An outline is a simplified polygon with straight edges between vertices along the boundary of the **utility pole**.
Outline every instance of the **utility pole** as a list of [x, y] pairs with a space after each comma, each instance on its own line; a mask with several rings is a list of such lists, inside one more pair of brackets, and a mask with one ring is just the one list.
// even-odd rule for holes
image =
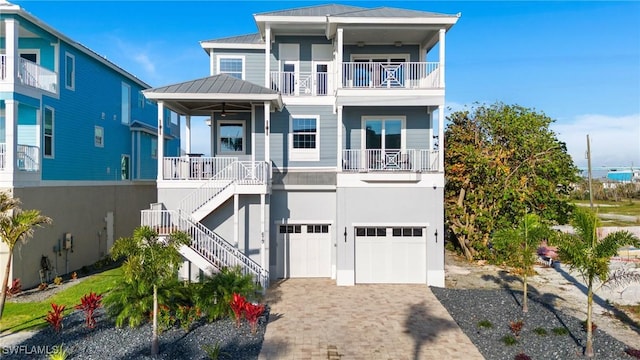
[[587, 141], [587, 151], [586, 155], [587, 155], [588, 175], [589, 197], [590, 203], [590, 207], [593, 211], [593, 196], [592, 181], [591, 164], [590, 143], [589, 134], [586, 135]]

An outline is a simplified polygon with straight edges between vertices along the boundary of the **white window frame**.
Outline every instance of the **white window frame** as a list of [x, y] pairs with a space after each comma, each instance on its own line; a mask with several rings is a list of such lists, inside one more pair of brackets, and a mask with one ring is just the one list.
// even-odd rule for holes
[[[371, 120], [381, 120], [383, 124], [382, 131], [382, 140], [384, 143], [385, 135], [385, 128], [384, 123], [386, 121], [401, 120], [401, 148], [398, 150], [406, 150], [406, 116], [402, 115], [393, 116], [391, 115], [382, 115], [378, 116], [372, 115], [368, 115], [366, 116], [362, 116], [361, 121], [361, 149], [366, 151], [366, 121]], [[386, 147], [381, 145], [383, 150], [393, 150]]]
[[35, 54], [36, 56], [36, 64], [40, 65], [41, 56], [40, 55], [40, 49], [28, 49], [24, 48], [26, 49], [19, 49], [18, 52], [18, 57], [21, 57], [22, 54]]
[[[216, 142], [217, 154], [228, 154], [239, 155], [246, 154], [247, 147], [246, 126], [246, 121], [239, 119], [237, 120], [221, 120], [217, 121], [216, 130]], [[242, 151], [223, 151], [221, 144], [221, 124], [242, 124]]]
[[[289, 119], [288, 149], [289, 155], [289, 161], [320, 161], [320, 115], [292, 115]], [[316, 130], [315, 135], [316, 137], [315, 148], [311, 149], [295, 149], [293, 140], [294, 136], [293, 127], [293, 123], [294, 119], [314, 119], [316, 122]]]
[[[75, 75], [76, 71], [75, 62], [75, 57], [74, 55], [67, 52], [65, 52], [64, 78], [65, 86], [66, 89], [74, 91], [75, 89]], [[68, 84], [67, 79], [68, 75], [68, 64], [70, 60], [72, 66], [71, 73], [71, 84]]]
[[[94, 146], [97, 147], [104, 148], [104, 137], [105, 139], [104, 132], [104, 128], [100, 126], [94, 126]], [[101, 140], [99, 143], [98, 139], [97, 132], [99, 129], [101, 132]]]
[[221, 74], [223, 73], [228, 74], [227, 72], [223, 72], [221, 71], [221, 67], [220, 65], [221, 59], [237, 59], [241, 60], [242, 66], [241, 75], [241, 79], [245, 81], [246, 67], [246, 60], [244, 55], [221, 54], [220, 54], [216, 56], [217, 68], [216, 66], [217, 72], [217, 74]]
[[[129, 125], [131, 120], [131, 86], [125, 82], [121, 82], [121, 123], [124, 125]], [[124, 94], [124, 90], [127, 89], [127, 103], [123, 102]]]
[[[121, 154], [121, 159], [120, 178], [121, 180], [126, 181], [131, 180], [131, 175], [132, 171], [131, 166], [131, 158], [129, 154]], [[127, 174], [126, 178], [123, 177], [122, 166], [122, 159], [126, 159]]]
[[[55, 109], [49, 106], [45, 106], [43, 111], [42, 122], [43, 141], [42, 146], [42, 150], [43, 158], [54, 158], [55, 154], [55, 148], [54, 144], [55, 134]], [[46, 113], [47, 109], [51, 111], [51, 135], [49, 136], [51, 139], [51, 154], [45, 154], [46, 148], [46, 139], [49, 135], [46, 135]]]

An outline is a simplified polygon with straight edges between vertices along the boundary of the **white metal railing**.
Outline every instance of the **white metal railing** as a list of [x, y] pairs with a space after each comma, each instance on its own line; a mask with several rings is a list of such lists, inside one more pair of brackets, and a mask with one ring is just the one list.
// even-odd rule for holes
[[35, 171], [39, 170], [39, 147], [28, 145], [22, 145], [18, 144], [17, 147], [16, 160], [17, 158], [17, 167], [19, 170], [30, 171]]
[[277, 91], [286, 96], [325, 96], [330, 94], [329, 83], [329, 74], [326, 72], [297, 72], [271, 71], [271, 89]]
[[268, 184], [270, 175], [268, 162], [253, 162], [249, 161], [245, 162], [235, 161], [220, 171], [212, 177], [200, 187], [189, 194], [181, 201], [178, 207], [183, 213], [189, 214], [193, 213], [206, 204], [227, 188], [236, 184], [243, 185], [255, 185]]
[[57, 82], [57, 75], [56, 73], [41, 66], [27, 59], [20, 58], [19, 63], [18, 78], [22, 84], [32, 86], [44, 90], [52, 92], [56, 92]]
[[342, 87], [347, 88], [439, 88], [439, 62], [344, 62], [342, 65]]
[[343, 151], [343, 171], [348, 172], [367, 172], [378, 171], [385, 172], [394, 171], [417, 172], [438, 171], [438, 150], [427, 150], [409, 149], [405, 150], [397, 149], [347, 149]]
[[182, 157], [164, 157], [163, 176], [163, 180], [201, 180], [211, 178], [221, 170], [227, 167], [239, 159], [235, 157], [192, 157], [184, 156]]
[[4, 170], [6, 166], [6, 143], [0, 143], [0, 170]]
[[180, 212], [171, 210], [143, 210], [141, 213], [141, 225], [148, 226], [157, 231], [159, 235], [164, 236], [169, 235], [176, 231], [182, 231], [188, 234], [191, 239], [190, 247], [214, 266], [218, 269], [225, 267], [231, 267], [240, 266], [244, 274], [250, 274], [265, 290], [268, 286], [269, 272], [256, 262], [247, 256], [234, 246], [212, 231], [200, 223], [191, 221], [188, 217], [180, 215]]

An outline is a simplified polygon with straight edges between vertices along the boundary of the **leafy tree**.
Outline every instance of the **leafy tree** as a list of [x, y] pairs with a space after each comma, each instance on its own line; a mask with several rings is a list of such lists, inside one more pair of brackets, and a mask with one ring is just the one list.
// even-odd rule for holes
[[[153, 299], [152, 310], [153, 320], [151, 354], [156, 355], [159, 349], [158, 338], [158, 325], [157, 321], [158, 309], [158, 298], [159, 288], [163, 288], [174, 280], [182, 258], [178, 250], [180, 246], [189, 244], [190, 240], [186, 234], [181, 232], [175, 232], [167, 238], [158, 236], [157, 232], [146, 226], [135, 229], [132, 237], [117, 239], [111, 251], [113, 259], [126, 257], [123, 267], [124, 281], [128, 282], [133, 292], [126, 295], [122, 293], [118, 296], [128, 296], [145, 298], [141, 295], [153, 289]], [[121, 324], [125, 317], [129, 318], [130, 325], [136, 323], [140, 319], [132, 319], [131, 315], [121, 314]], [[139, 304], [141, 310], [147, 310], [148, 306], [143, 304]], [[130, 309], [125, 306], [126, 311], [135, 311], [135, 309]]]
[[468, 259], [485, 256], [490, 235], [498, 229], [511, 227], [526, 209], [546, 220], [565, 223], [572, 207], [568, 200], [570, 184], [577, 179], [577, 170], [566, 150], [565, 144], [559, 141], [549, 127], [553, 120], [545, 115], [520, 106], [497, 103], [490, 106], [479, 106], [470, 110], [455, 112], [448, 117], [449, 123], [445, 132], [445, 203], [446, 223], [457, 244]]
[[551, 232], [548, 226], [541, 222], [539, 216], [535, 214], [526, 214], [521, 220], [516, 228], [508, 228], [502, 229], [496, 232], [493, 237], [495, 250], [503, 252], [508, 265], [515, 267], [519, 270], [523, 281], [523, 312], [528, 312], [527, 290], [528, 286], [527, 280], [528, 274], [533, 274], [533, 267], [536, 261], [537, 255], [537, 249], [542, 240], [546, 239], [550, 236]]
[[[619, 285], [635, 281], [640, 281], [640, 275], [634, 272], [622, 270], [611, 274], [609, 268], [610, 258], [616, 254], [620, 248], [626, 245], [639, 246], [640, 240], [628, 231], [616, 231], [599, 240], [596, 232], [599, 222], [596, 213], [589, 209], [577, 208], [574, 213], [572, 223], [575, 233], [562, 235], [558, 248], [560, 259], [569, 264], [570, 268], [577, 270], [587, 285], [587, 339], [585, 355], [589, 357], [593, 357], [592, 322], [593, 293], [604, 285]], [[601, 282], [599, 286], [594, 289], [595, 281]]]
[[0, 318], [1, 320], [4, 308], [7, 294], [7, 288], [12, 260], [13, 251], [19, 240], [25, 243], [33, 236], [34, 228], [53, 222], [49, 217], [41, 215], [38, 210], [21, 210], [19, 207], [20, 203], [19, 199], [11, 197], [8, 193], [0, 193], [0, 238], [8, 246], [8, 253], [7, 262], [3, 279], [0, 298]]

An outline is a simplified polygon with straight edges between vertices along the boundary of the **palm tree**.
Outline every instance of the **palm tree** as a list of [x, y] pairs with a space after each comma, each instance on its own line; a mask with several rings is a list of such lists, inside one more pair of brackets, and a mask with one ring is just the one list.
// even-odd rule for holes
[[508, 264], [520, 270], [523, 282], [523, 312], [528, 312], [528, 306], [527, 297], [528, 285], [527, 278], [528, 274], [533, 272], [533, 266], [536, 261], [536, 255], [537, 249], [542, 240], [547, 239], [550, 234], [550, 230], [540, 219], [536, 214], [526, 214], [516, 228], [501, 229], [493, 235], [494, 242], [498, 244], [510, 244], [504, 247], [505, 251], [509, 252], [507, 255]]
[[158, 288], [176, 278], [176, 274], [182, 260], [181, 256], [178, 250], [182, 245], [188, 245], [190, 240], [185, 233], [176, 232], [167, 238], [161, 237], [150, 227], [145, 226], [135, 229], [132, 237], [118, 239], [111, 250], [113, 259], [126, 257], [123, 267], [124, 278], [126, 282], [153, 289], [153, 318], [151, 354], [156, 355], [159, 349], [157, 316], [158, 310]]
[[[592, 324], [593, 293], [606, 284], [620, 285], [634, 281], [640, 281], [640, 275], [633, 272], [617, 272], [611, 276], [609, 269], [610, 258], [616, 254], [620, 248], [626, 245], [638, 246], [640, 240], [628, 231], [619, 231], [611, 233], [599, 240], [596, 232], [599, 222], [596, 213], [589, 209], [577, 208], [574, 213], [572, 222], [575, 232], [574, 234], [564, 234], [558, 246], [560, 258], [563, 262], [567, 262], [572, 270], [577, 270], [587, 285], [587, 320], [586, 324], [587, 338], [585, 353], [586, 357], [593, 357]], [[596, 280], [601, 284], [594, 289]]]
[[19, 207], [20, 201], [6, 193], [0, 193], [0, 239], [8, 246], [8, 253], [7, 262], [3, 279], [0, 298], [0, 319], [2, 319], [7, 293], [7, 289], [12, 260], [13, 251], [18, 241], [27, 242], [33, 235], [35, 227], [41, 227], [42, 225], [51, 223], [52, 221], [49, 217], [41, 215], [38, 210], [21, 210]]

